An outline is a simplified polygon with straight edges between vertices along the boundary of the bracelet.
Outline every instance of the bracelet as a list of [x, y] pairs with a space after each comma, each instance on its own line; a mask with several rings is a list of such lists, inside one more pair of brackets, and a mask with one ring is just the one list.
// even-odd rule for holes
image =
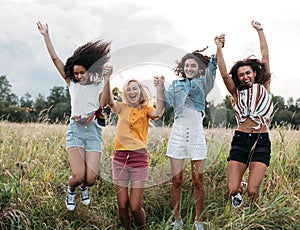
[[263, 30], [263, 28], [262, 28], [258, 29], [256, 30], [259, 31]]

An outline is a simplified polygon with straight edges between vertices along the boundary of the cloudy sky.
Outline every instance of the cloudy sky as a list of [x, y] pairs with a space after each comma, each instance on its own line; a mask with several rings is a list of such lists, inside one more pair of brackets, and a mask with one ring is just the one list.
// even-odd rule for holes
[[[236, 61], [253, 54], [260, 58], [258, 37], [250, 23], [252, 19], [262, 22], [269, 46], [271, 70], [273, 74], [271, 89], [273, 94], [282, 96], [286, 99], [290, 97], [300, 98], [299, 87], [300, 74], [297, 67], [299, 63], [300, 11], [297, 1], [291, 0], [281, 1], [277, 0], [271, 1], [253, 0], [249, 2], [234, 0], [219, 0], [211, 1], [189, 0], [180, 1], [172, 0], [89, 0], [85, 1], [65, 0], [0, 0], [0, 75], [6, 75], [12, 87], [11, 91], [20, 97], [27, 93], [31, 94], [34, 99], [39, 93], [48, 97], [50, 88], [65, 85], [51, 61], [45, 47], [43, 39], [36, 26], [36, 22], [48, 23], [51, 37], [57, 52], [64, 62], [79, 45], [98, 38], [112, 41], [112, 58], [111, 62], [114, 66], [113, 84], [122, 87], [122, 82], [129, 77], [139, 78], [150, 82], [154, 75], [165, 75], [168, 81], [177, 78], [171, 73], [175, 63], [184, 53], [209, 46], [205, 53], [209, 55], [215, 53], [214, 36], [222, 33], [226, 33], [226, 45], [224, 49], [224, 54], [228, 69]], [[214, 94], [226, 95], [227, 93], [218, 73]]]

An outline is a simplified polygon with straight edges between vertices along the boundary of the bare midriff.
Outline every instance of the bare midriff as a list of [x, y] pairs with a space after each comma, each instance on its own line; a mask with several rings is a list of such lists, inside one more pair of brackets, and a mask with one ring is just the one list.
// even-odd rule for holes
[[261, 133], [268, 132], [268, 127], [264, 124], [261, 125], [261, 128], [257, 129], [254, 129], [258, 124], [254, 122], [254, 121], [249, 118], [247, 118], [246, 121], [238, 125], [238, 126], [237, 130], [242, 132], [249, 133]]

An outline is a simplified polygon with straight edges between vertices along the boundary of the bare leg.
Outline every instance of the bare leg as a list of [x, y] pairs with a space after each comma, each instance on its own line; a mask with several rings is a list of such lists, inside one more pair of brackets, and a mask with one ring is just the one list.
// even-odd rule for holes
[[85, 180], [83, 185], [82, 186], [82, 187], [86, 186], [90, 186], [89, 187], [94, 185], [98, 175], [99, 167], [100, 162], [101, 154], [100, 152], [87, 152], [86, 155], [86, 167]]
[[73, 192], [74, 192], [76, 187], [83, 183], [84, 183], [85, 177], [85, 153], [84, 149], [77, 147], [72, 147], [68, 149], [68, 157], [72, 175], [71, 175], [69, 179], [69, 183], [70, 191]]
[[258, 162], [251, 162], [249, 166], [248, 188], [248, 193], [251, 199], [252, 198], [254, 202], [259, 196], [260, 190], [260, 186], [261, 184], [267, 169], [267, 167], [264, 163]]
[[202, 213], [204, 206], [205, 191], [204, 184], [204, 179], [203, 175], [204, 169], [204, 161], [202, 160], [198, 160], [194, 161], [191, 161], [192, 169], [192, 179], [194, 190], [195, 208], [196, 210], [195, 221], [202, 221], [202, 219], [200, 217]]
[[180, 220], [181, 219], [180, 214], [180, 203], [182, 191], [182, 187], [184, 178], [184, 160], [180, 160], [171, 158], [170, 159], [172, 174], [171, 194], [172, 204], [176, 220]]
[[115, 182], [115, 189], [117, 197], [118, 207], [118, 215], [122, 226], [125, 227], [126, 230], [129, 230], [131, 225], [129, 212], [130, 210], [130, 205], [128, 193], [128, 181], [119, 181]]
[[144, 188], [145, 182], [132, 182], [132, 186], [130, 196], [130, 207], [133, 215], [136, 221], [137, 226], [138, 228], [136, 229], [145, 230], [146, 228], [146, 215], [144, 210], [142, 207], [142, 203], [144, 191]]
[[236, 195], [241, 187], [241, 183], [243, 175], [245, 172], [246, 168], [246, 164], [236, 161], [231, 160], [229, 163], [227, 174], [227, 178], [228, 188], [229, 195], [233, 196]]

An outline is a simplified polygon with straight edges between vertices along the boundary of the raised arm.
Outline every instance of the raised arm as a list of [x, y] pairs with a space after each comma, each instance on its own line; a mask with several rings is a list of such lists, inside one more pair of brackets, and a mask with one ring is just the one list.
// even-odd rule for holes
[[156, 109], [151, 111], [150, 115], [152, 119], [156, 119], [160, 118], [163, 114], [164, 110], [164, 105], [163, 90], [163, 86], [165, 79], [163, 76], [157, 77], [159, 76], [154, 76], [154, 85], [156, 88], [157, 93], [156, 98]]
[[204, 89], [206, 94], [208, 94], [212, 89], [213, 88], [216, 76], [217, 63], [217, 59], [215, 55], [211, 55], [210, 62], [208, 64], [208, 68], [207, 66], [206, 72], [204, 77], [205, 81]]
[[[113, 66], [109, 65], [106, 65], [102, 67], [102, 76], [104, 80], [104, 85], [103, 92], [101, 94], [100, 99], [100, 103], [101, 107], [105, 107], [106, 105], [110, 103], [111, 98], [109, 97], [113, 95], [111, 95], [106, 92], [107, 93], [103, 94], [105, 86], [106, 88], [107, 82], [107, 80], [108, 82], [113, 71]], [[110, 92], [110, 84], [109, 86], [108, 84], [109, 89], [108, 89]], [[109, 81], [108, 83], [109, 84]]]
[[110, 86], [110, 78], [112, 71], [112, 67], [110, 66], [108, 66], [107, 70], [104, 66], [103, 72], [104, 82], [104, 86], [100, 101], [101, 106], [104, 106], [108, 104], [113, 111], [116, 112], [118, 108], [118, 104], [117, 101], [114, 100], [112, 92]]
[[[251, 23], [254, 29], [256, 29], [258, 33], [260, 45], [260, 49], [262, 57], [261, 62], [265, 64], [266, 71], [269, 76], [270, 76], [269, 56], [269, 54], [268, 47], [265, 35], [263, 29], [261, 25], [262, 24], [258, 22], [253, 20]], [[270, 90], [270, 79], [265, 83], [265, 86], [269, 92]]]
[[58, 56], [51, 41], [47, 24], [43, 25], [41, 22], [37, 22], [37, 25], [38, 29], [43, 36], [49, 54], [53, 62], [60, 74], [69, 85], [70, 79], [66, 77], [66, 75], [64, 71], [64, 64]]
[[231, 76], [228, 74], [225, 62], [222, 51], [222, 47], [224, 46], [225, 40], [225, 34], [221, 34], [220, 36], [216, 36], [215, 39], [215, 43], [217, 46], [216, 56], [217, 56], [219, 70], [225, 85], [227, 89], [232, 96], [235, 96], [235, 92], [236, 88], [233, 80]]

